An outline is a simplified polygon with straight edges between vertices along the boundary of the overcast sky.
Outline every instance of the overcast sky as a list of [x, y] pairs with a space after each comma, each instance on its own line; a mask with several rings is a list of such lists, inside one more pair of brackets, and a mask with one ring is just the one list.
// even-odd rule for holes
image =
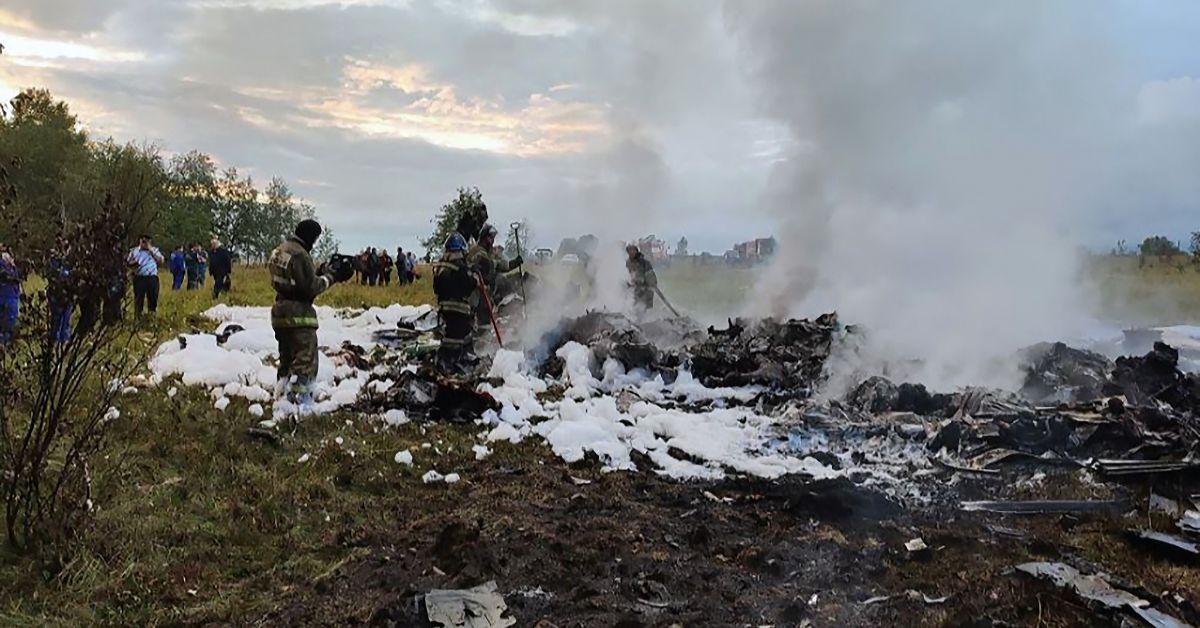
[[[622, 238], [653, 232], [672, 242], [686, 234], [695, 248], [721, 252], [733, 242], [776, 232], [787, 214], [807, 211], [798, 180], [899, 203], [974, 203], [931, 182], [953, 160], [971, 159], [974, 139], [993, 149], [998, 132], [1022, 137], [1018, 158], [1039, 178], [1052, 178], [1061, 164], [1072, 182], [1090, 177], [1108, 182], [1072, 199], [1057, 226], [1073, 241], [1093, 246], [1160, 232], [1178, 239], [1200, 226], [1200, 4], [1193, 1], [1042, 1], [983, 2], [851, 0], [802, 2], [476, 0], [463, 2], [384, 0], [1, 0], [0, 5], [0, 98], [27, 86], [45, 86], [69, 102], [94, 135], [156, 142], [168, 153], [199, 149], [262, 180], [278, 174], [313, 204], [348, 247], [414, 245], [435, 210], [461, 185], [480, 187], [497, 224], [529, 218], [539, 244], [554, 245], [561, 236], [591, 231]], [[973, 185], [991, 169], [966, 169], [962, 185]], [[1050, 135], [1044, 155], [1028, 139]], [[1048, 203], [1059, 199], [1018, 197], [1016, 202]], [[820, 168], [805, 167], [819, 154]]]

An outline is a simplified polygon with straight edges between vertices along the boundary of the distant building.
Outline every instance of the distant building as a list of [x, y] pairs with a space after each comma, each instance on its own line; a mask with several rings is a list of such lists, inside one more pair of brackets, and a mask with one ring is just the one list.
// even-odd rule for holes
[[776, 240], [772, 237], [761, 238], [737, 244], [726, 255], [727, 260], [737, 263], [752, 265], [766, 261], [775, 254], [777, 245]]
[[670, 260], [666, 242], [658, 238], [653, 234], [644, 237], [638, 240], [637, 245], [644, 256], [654, 262], [661, 262]]

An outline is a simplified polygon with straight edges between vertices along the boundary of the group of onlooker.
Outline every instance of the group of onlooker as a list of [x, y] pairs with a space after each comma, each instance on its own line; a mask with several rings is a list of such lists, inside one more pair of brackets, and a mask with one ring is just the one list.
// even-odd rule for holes
[[393, 271], [400, 285], [412, 283], [415, 279], [416, 257], [410, 252], [406, 254], [401, 247], [397, 247], [396, 255], [394, 259], [386, 249], [377, 249], [373, 247], [368, 247], [355, 257], [355, 267], [360, 285], [379, 286], [391, 286]]
[[233, 257], [230, 251], [221, 244], [218, 239], [213, 238], [210, 243], [210, 248], [206, 251], [197, 243], [192, 243], [187, 247], [177, 246], [171, 255], [169, 269], [173, 277], [172, 290], [182, 290], [185, 284], [188, 291], [202, 288], [206, 285], [208, 275], [213, 278], [213, 298], [217, 298], [223, 292], [227, 292], [232, 288], [231, 281]]
[[[50, 337], [56, 342], [67, 342], [72, 334], [72, 317], [78, 305], [79, 313], [76, 329], [89, 329], [101, 318], [107, 324], [121, 319], [121, 301], [125, 293], [126, 272], [117, 269], [110, 284], [101, 287], [102, 295], [77, 295], [70, 289], [73, 270], [67, 262], [71, 243], [59, 238], [45, 271]], [[213, 299], [231, 289], [233, 255], [215, 237], [208, 252], [193, 243], [185, 254], [183, 247], [176, 247], [169, 260], [169, 269], [173, 276], [173, 290], [180, 290], [186, 278], [188, 290], [204, 286], [207, 275], [213, 276]], [[143, 235], [123, 259], [132, 277], [135, 315], [141, 317], [145, 312], [156, 313], [159, 300], [159, 269], [167, 260], [147, 235]], [[20, 319], [23, 273], [7, 246], [0, 244], [0, 347], [11, 341]]]

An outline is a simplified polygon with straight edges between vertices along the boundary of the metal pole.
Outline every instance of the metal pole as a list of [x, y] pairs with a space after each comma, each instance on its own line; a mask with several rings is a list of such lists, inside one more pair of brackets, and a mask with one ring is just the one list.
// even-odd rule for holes
[[518, 222], [509, 224], [513, 231], [518, 251], [517, 252], [522, 259], [522, 263], [518, 267], [520, 277], [519, 277], [522, 300], [522, 314], [523, 318], [527, 319], [527, 300], [525, 286], [525, 280], [523, 268], [523, 250], [520, 243], [520, 238], [519, 229], [522, 223]]
[[654, 290], [662, 301], [673, 314], [674, 316], [679, 317], [681, 316], [679, 312], [675, 309], [665, 296], [661, 290], [661, 289], [656, 286], [655, 285]]

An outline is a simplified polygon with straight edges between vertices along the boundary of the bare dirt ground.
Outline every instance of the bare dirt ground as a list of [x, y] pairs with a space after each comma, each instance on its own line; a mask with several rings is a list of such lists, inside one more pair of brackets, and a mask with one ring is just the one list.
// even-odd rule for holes
[[[249, 621], [260, 624], [425, 626], [419, 597], [433, 588], [465, 588], [495, 579], [518, 626], [652, 626], [1101, 625], [1120, 625], [1123, 616], [1091, 609], [1068, 592], [1011, 570], [1018, 563], [1042, 559], [1094, 566], [1185, 621], [1200, 621], [1196, 608], [1171, 602], [1174, 593], [1188, 600], [1200, 600], [1200, 581], [1196, 569], [1131, 545], [1119, 532], [1142, 523], [1123, 514], [1011, 516], [961, 512], [955, 496], [973, 498], [1099, 496], [1131, 498], [1130, 512], [1143, 512], [1145, 486], [1111, 492], [1078, 482], [1077, 473], [1055, 473], [1029, 486], [999, 477], [941, 488], [931, 504], [909, 509], [880, 493], [845, 480], [812, 482], [794, 476], [774, 481], [740, 479], [708, 484], [668, 482], [648, 473], [599, 473], [597, 464], [568, 465], [531, 455], [512, 467], [480, 462], [468, 484], [415, 491], [390, 515], [391, 525], [353, 530], [329, 541], [353, 549], [355, 558], [316, 582], [286, 592], [275, 611]], [[930, 549], [911, 553], [904, 543], [921, 537]]]

